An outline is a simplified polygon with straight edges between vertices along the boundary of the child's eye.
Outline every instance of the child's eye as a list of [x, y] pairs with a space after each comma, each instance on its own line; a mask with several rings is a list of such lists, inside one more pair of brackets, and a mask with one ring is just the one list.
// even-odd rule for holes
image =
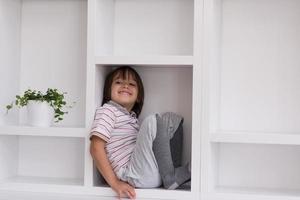
[[117, 84], [121, 84], [123, 83], [119, 80], [116, 80], [115, 83]]
[[137, 83], [132, 83], [134, 82], [130, 83], [129, 82], [130, 86], [134, 86], [135, 88], [136, 84]]

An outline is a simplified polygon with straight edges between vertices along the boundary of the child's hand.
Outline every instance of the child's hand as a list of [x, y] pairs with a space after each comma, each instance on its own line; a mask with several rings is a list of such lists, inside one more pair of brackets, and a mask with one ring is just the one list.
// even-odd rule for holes
[[117, 194], [119, 198], [125, 197], [129, 197], [131, 199], [135, 199], [136, 197], [135, 191], [133, 187], [127, 183], [122, 181], [118, 180], [116, 183], [111, 186], [112, 188]]

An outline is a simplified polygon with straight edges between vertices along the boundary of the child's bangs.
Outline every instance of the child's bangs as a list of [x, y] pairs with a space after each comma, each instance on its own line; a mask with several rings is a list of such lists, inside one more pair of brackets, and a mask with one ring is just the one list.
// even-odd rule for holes
[[118, 78], [125, 80], [134, 79], [132, 80], [137, 81], [137, 78], [135, 73], [133, 73], [135, 72], [127, 68], [122, 68], [124, 69], [120, 69], [116, 71], [114, 75], [114, 79], [120, 79]]

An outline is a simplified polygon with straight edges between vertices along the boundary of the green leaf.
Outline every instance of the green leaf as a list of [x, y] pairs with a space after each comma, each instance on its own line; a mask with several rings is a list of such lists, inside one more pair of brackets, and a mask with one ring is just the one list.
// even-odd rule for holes
[[[25, 91], [24, 91], [23, 95], [16, 95], [16, 99], [13, 101], [11, 105], [7, 105], [6, 107], [7, 111], [13, 107], [13, 104], [17, 105], [18, 107], [22, 107], [27, 105], [29, 100], [39, 101], [41, 102], [45, 101], [49, 103], [52, 108], [54, 109], [56, 122], [63, 120], [63, 116], [64, 114], [68, 114], [68, 112], [64, 112], [64, 107], [69, 108], [73, 108], [70, 106], [68, 106], [64, 95], [68, 93], [66, 92], [59, 92], [58, 89], [54, 89], [50, 88], [47, 89], [46, 93], [40, 92], [42, 91], [32, 90], [30, 88]], [[75, 102], [72, 103], [75, 104]]]
[[8, 105], [6, 106], [7, 110], [8, 110], [12, 108], [12, 105]]

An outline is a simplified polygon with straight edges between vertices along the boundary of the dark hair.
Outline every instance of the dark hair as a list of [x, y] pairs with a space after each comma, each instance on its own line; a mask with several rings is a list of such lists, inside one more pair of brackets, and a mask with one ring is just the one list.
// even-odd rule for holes
[[102, 106], [111, 100], [111, 88], [113, 81], [114, 78], [118, 75], [119, 75], [124, 79], [125, 79], [130, 75], [131, 75], [133, 79], [137, 82], [137, 86], [138, 90], [137, 100], [135, 104], [132, 109], [136, 114], [137, 116], [138, 117], [141, 112], [143, 106], [144, 100], [144, 89], [142, 81], [138, 73], [132, 67], [128, 66], [121, 66], [119, 67], [108, 74], [105, 80], [103, 94]]

